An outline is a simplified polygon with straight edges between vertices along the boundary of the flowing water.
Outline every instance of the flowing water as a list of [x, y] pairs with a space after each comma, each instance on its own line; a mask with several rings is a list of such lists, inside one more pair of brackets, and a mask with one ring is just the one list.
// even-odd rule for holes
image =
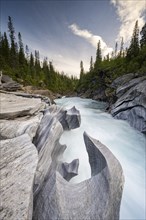
[[120, 120], [116, 120], [109, 114], [105, 113], [106, 104], [102, 102], [97, 102], [90, 99], [83, 99], [74, 97], [76, 98], [64, 98], [55, 100], [56, 104], [66, 107], [68, 109], [74, 106], [80, 111], [81, 117], [81, 127], [74, 130], [64, 132], [60, 140], [61, 144], [66, 144], [67, 148], [64, 153], [62, 160], [66, 162], [70, 162], [74, 159], [79, 158], [79, 175], [70, 180], [75, 183], [80, 182], [91, 177], [91, 173], [90, 166], [88, 161], [88, 157], [84, 143], [83, 136], [83, 132], [86, 131], [91, 137], [95, 138], [100, 141], [108, 147], [120, 162], [124, 171], [125, 181], [124, 189], [122, 199], [120, 215], [120, 220], [145, 220], [146, 218], [146, 175], [146, 136], [132, 128], [130, 126], [127, 122]]

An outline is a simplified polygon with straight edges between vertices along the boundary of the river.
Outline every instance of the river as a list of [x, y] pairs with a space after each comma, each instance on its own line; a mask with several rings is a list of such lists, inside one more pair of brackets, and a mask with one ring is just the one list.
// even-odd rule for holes
[[80, 182], [91, 177], [91, 172], [87, 154], [83, 139], [83, 132], [86, 131], [91, 137], [95, 138], [107, 146], [121, 163], [124, 173], [125, 178], [125, 182], [121, 205], [120, 218], [122, 220], [145, 220], [146, 218], [146, 152], [146, 136], [132, 128], [130, 126], [126, 121], [118, 120], [114, 119], [111, 115], [105, 112], [106, 103], [101, 102], [97, 102], [90, 99], [83, 99], [75, 97], [73, 98], [68, 98], [56, 99], [55, 101], [57, 105], [63, 106], [68, 109], [74, 106], [80, 111], [81, 117], [81, 127], [74, 130], [69, 131], [65, 131], [62, 136], [60, 142], [67, 145], [67, 149], [64, 153], [62, 160], [66, 162], [70, 162], [74, 159], [79, 158], [79, 175], [70, 180], [75, 183]]

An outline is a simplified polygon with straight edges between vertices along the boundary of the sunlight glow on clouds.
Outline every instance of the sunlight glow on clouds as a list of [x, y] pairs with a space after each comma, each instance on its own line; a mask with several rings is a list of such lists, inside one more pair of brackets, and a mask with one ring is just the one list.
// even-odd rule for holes
[[72, 33], [76, 35], [85, 39], [94, 47], [97, 48], [97, 44], [99, 41], [100, 39], [101, 45], [102, 54], [103, 56], [107, 55], [107, 54], [112, 52], [113, 50], [112, 48], [107, 46], [107, 45], [102, 38], [103, 37], [97, 36], [99, 35], [94, 35], [89, 31], [85, 29], [81, 29], [77, 24], [73, 24], [68, 27], [71, 29]]
[[123, 36], [125, 43], [129, 41], [131, 38], [136, 20], [138, 20], [140, 31], [143, 26], [145, 22], [144, 19], [144, 11], [146, 14], [146, 0], [111, 0], [111, 3], [116, 7], [116, 11], [120, 21], [121, 21], [121, 24], [117, 38], [118, 41], [120, 41]]

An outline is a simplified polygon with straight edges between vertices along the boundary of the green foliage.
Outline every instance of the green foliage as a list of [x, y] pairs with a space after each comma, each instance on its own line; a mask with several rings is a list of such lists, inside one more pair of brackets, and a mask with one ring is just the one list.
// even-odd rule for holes
[[64, 94], [69, 93], [75, 90], [78, 81], [77, 79], [73, 77], [69, 77], [63, 73], [58, 73], [55, 69], [53, 65], [53, 63], [48, 61], [47, 57], [45, 57], [42, 66], [41, 65], [39, 51], [35, 50], [35, 53], [29, 53], [29, 49], [27, 44], [24, 51], [24, 47], [21, 34], [19, 31], [18, 36], [18, 44], [16, 41], [15, 35], [15, 31], [12, 19], [9, 15], [8, 20], [8, 29], [10, 40], [10, 44], [9, 46], [9, 41], [6, 33], [2, 34], [0, 32], [0, 65], [2, 69], [4, 74], [8, 74], [9, 75], [15, 80], [22, 83], [22, 81], [24, 85], [32, 85], [40, 87], [45, 89], [46, 88], [51, 90], [55, 92], [58, 92]]
[[139, 76], [144, 75], [146, 75], [146, 24], [145, 24], [140, 33], [141, 35], [141, 39], [139, 43], [139, 34], [138, 21], [136, 21], [131, 40], [129, 48], [124, 49], [124, 42], [122, 37], [121, 42], [119, 54], [117, 48], [118, 46], [116, 42], [115, 49], [110, 58], [109, 53], [102, 61], [101, 54], [100, 42], [98, 42], [96, 54], [96, 59], [93, 69], [92, 66], [93, 61], [91, 59], [90, 63], [90, 67], [89, 72], [85, 73], [87, 74], [82, 75], [82, 79], [81, 81], [81, 77], [77, 86], [77, 91], [83, 93], [87, 91], [88, 89], [92, 93], [101, 88], [108, 92], [107, 88], [109, 88], [109, 84], [116, 78], [120, 76], [131, 72], [140, 74], [139, 75]]

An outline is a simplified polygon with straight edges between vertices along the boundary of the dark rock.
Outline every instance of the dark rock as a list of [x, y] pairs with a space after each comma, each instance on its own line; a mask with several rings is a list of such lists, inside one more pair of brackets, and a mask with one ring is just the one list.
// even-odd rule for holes
[[65, 162], [66, 163], [61, 163], [59, 167], [58, 166], [57, 170], [63, 177], [65, 179], [68, 181], [75, 176], [78, 175], [79, 160], [77, 159], [73, 160], [71, 163], [67, 163]]
[[68, 126], [69, 130], [72, 129], [74, 129], [80, 127], [81, 122], [81, 118], [80, 113], [75, 107], [75, 106], [71, 108], [72, 109], [67, 110], [66, 115], [66, 119]]
[[7, 91], [16, 91], [20, 89], [21, 89], [21, 85], [13, 80], [12, 78], [6, 75], [2, 75], [1, 84], [0, 85], [0, 89]]
[[110, 86], [113, 88], [117, 89], [117, 87], [121, 86], [128, 82], [139, 75], [135, 74], [137, 73], [128, 73], [130, 74], [126, 74], [115, 79]]
[[146, 77], [139, 77], [141, 78], [134, 79], [124, 85], [117, 88], [118, 99], [114, 105], [112, 107], [111, 113], [115, 118], [120, 119], [127, 120], [130, 124], [131, 126], [135, 128], [141, 132], [146, 133]]

